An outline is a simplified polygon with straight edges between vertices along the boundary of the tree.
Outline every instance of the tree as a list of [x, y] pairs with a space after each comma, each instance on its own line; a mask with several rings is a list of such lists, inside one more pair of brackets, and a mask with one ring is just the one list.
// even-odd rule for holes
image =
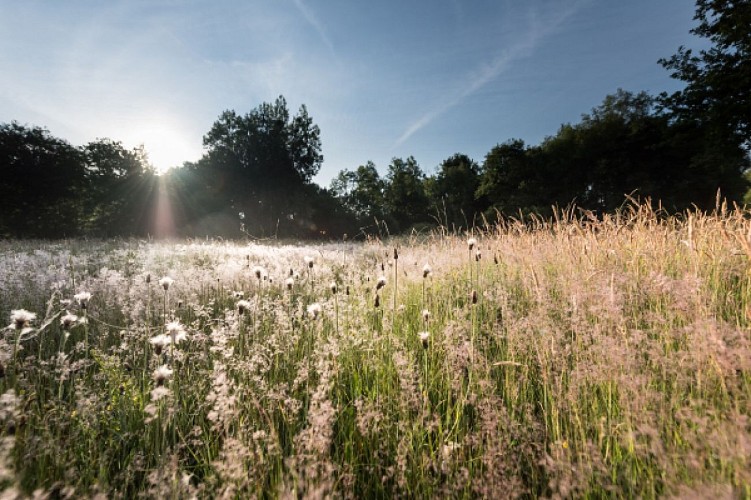
[[148, 230], [147, 211], [151, 204], [155, 178], [143, 148], [125, 149], [120, 142], [104, 138], [89, 143], [80, 149], [86, 172], [87, 185], [84, 216], [87, 233], [108, 236], [116, 234], [145, 234]]
[[341, 202], [345, 208], [351, 212], [355, 217], [360, 231], [368, 233], [370, 228], [374, 228], [378, 221], [385, 219], [385, 203], [384, 198], [385, 182], [380, 176], [373, 161], [368, 161], [365, 165], [361, 165], [354, 171], [343, 170], [332, 180], [331, 191]]
[[542, 189], [538, 179], [539, 175], [532, 166], [528, 149], [523, 140], [513, 139], [497, 145], [486, 155], [483, 167], [483, 173], [477, 191], [477, 196], [486, 198], [494, 210], [512, 213], [520, 209], [527, 209], [535, 211], [539, 202], [546, 199], [546, 190]]
[[426, 186], [433, 210], [437, 215], [440, 222], [447, 227], [459, 228], [473, 225], [475, 217], [485, 208], [482, 202], [477, 200], [475, 196], [480, 183], [480, 169], [477, 163], [466, 155], [458, 153], [442, 161], [436, 174], [426, 180]]
[[424, 185], [424, 175], [414, 157], [410, 156], [406, 161], [400, 158], [393, 158], [389, 166], [384, 193], [384, 200], [387, 214], [394, 220], [396, 231], [403, 231], [413, 224], [428, 221], [428, 201]]
[[671, 95], [661, 94], [662, 103], [680, 120], [687, 120], [710, 126], [713, 133], [723, 138], [736, 141], [748, 148], [751, 144], [751, 28], [751, 2], [747, 0], [697, 0], [694, 19], [700, 23], [690, 33], [709, 40], [712, 44], [711, 48], [699, 51], [698, 55], [682, 46], [674, 56], [659, 61], [665, 68], [672, 71], [671, 76], [687, 83], [685, 88]]
[[288, 230], [294, 232], [297, 225], [289, 223], [302, 208], [304, 188], [319, 170], [323, 159], [321, 153], [320, 130], [311, 120], [304, 105], [291, 120], [285, 99], [281, 96], [273, 103], [264, 103], [242, 116], [233, 111], [224, 111], [204, 138], [204, 146], [208, 149], [204, 159], [198, 163], [210, 172], [211, 184], [208, 188], [213, 190], [223, 201], [224, 211], [231, 213], [245, 212], [248, 229], [263, 234], [275, 234]]
[[0, 210], [0, 236], [55, 238], [79, 235], [83, 229], [80, 223], [85, 199], [87, 195], [84, 169], [79, 150], [63, 140], [53, 137], [48, 130], [37, 127], [26, 127], [14, 122], [0, 125]]

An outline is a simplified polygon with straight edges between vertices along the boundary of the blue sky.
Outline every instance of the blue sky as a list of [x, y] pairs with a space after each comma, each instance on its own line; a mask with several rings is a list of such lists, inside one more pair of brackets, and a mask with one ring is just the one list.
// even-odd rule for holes
[[432, 173], [442, 160], [460, 151], [480, 162], [494, 145], [518, 137], [533, 145], [556, 132], [562, 123], [574, 122], [618, 88], [655, 93], [681, 88], [656, 61], [674, 53], [679, 45], [696, 46], [701, 42], [687, 31], [695, 25], [693, 0], [496, 0], [371, 1], [349, 0], [183, 0], [103, 1], [0, 0], [0, 122], [18, 122], [48, 127], [52, 134], [79, 146], [98, 137], [110, 137], [132, 147], [143, 143], [157, 169], [200, 158], [203, 136], [224, 109], [247, 113], [260, 103], [284, 95], [293, 114], [303, 103], [322, 132], [324, 164], [315, 180], [325, 186], [342, 169], [353, 169], [371, 159], [384, 174], [391, 158], [413, 155], [426, 173]]

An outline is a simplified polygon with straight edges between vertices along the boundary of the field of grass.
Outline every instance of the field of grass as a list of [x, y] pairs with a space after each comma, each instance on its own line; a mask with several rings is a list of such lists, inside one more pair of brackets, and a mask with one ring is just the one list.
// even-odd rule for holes
[[7, 326], [0, 341], [0, 487], [9, 495], [187, 498], [318, 497], [374, 498], [430, 497], [751, 497], [751, 220], [740, 210], [662, 218], [643, 206], [602, 221], [562, 214], [559, 220], [511, 222], [468, 235], [435, 234], [397, 240], [303, 246], [196, 241], [179, 244], [136, 241], [0, 242], [0, 326]]

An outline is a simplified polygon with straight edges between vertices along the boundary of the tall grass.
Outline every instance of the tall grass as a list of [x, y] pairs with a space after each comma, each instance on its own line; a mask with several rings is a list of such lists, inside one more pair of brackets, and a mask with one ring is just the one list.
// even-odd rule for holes
[[[11, 310], [25, 308], [38, 314], [30, 329], [6, 328], [0, 346], [0, 484], [10, 492], [56, 496], [245, 497], [303, 496], [384, 497], [574, 497], [751, 496], [751, 296], [751, 224], [746, 213], [719, 208], [715, 213], [664, 217], [645, 206], [602, 219], [560, 212], [554, 220], [508, 221], [473, 235], [485, 258], [470, 249], [466, 238], [439, 234], [400, 240], [308, 247], [203, 243], [167, 244], [136, 242], [4, 242], [0, 248], [0, 319], [9, 325]], [[161, 350], [149, 341], [179, 321], [189, 339]], [[83, 290], [92, 294], [86, 310], [65, 301]], [[168, 292], [156, 283], [163, 275], [175, 279]], [[67, 311], [80, 319], [73, 326], [60, 321]], [[376, 292], [377, 279], [384, 274], [391, 279]], [[317, 254], [312, 272], [304, 257]], [[321, 305], [321, 313], [309, 313], [312, 303]], [[257, 278], [255, 265], [269, 274]]]

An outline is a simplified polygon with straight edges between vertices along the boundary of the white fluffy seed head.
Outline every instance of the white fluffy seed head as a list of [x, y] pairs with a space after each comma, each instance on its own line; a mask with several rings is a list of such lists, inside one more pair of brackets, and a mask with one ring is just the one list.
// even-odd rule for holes
[[158, 283], [166, 291], [168, 291], [170, 287], [174, 282], [174, 281], [171, 277], [167, 276], [165, 276], [160, 279]]

